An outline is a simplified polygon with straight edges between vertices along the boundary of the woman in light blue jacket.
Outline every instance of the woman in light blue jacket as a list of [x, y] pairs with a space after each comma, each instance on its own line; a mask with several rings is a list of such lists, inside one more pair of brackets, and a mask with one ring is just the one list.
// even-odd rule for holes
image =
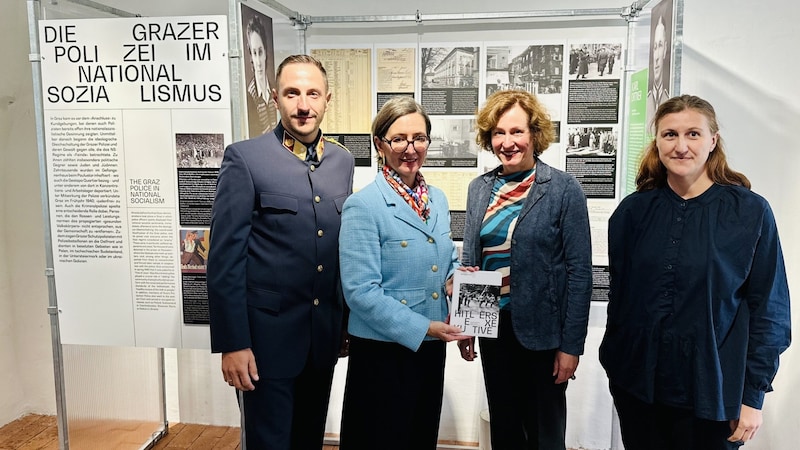
[[[430, 142], [430, 120], [422, 107], [409, 97], [395, 97], [386, 103], [373, 121], [372, 134], [381, 169], [372, 183], [348, 198], [343, 209], [340, 236], [340, 257], [342, 285], [349, 312], [350, 351], [341, 432], [341, 450], [375, 449], [378, 442], [381, 449], [436, 449], [442, 402], [446, 342], [464, 337], [459, 328], [446, 323], [448, 312], [446, 297], [452, 288], [451, 278], [458, 265], [456, 249], [451, 239], [448, 203], [442, 191], [427, 184], [419, 171], [425, 159]], [[378, 399], [386, 408], [376, 409]]]

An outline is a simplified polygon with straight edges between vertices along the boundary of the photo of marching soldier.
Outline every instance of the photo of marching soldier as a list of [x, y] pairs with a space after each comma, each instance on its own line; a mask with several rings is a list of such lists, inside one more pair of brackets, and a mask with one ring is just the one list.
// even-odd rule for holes
[[464, 283], [460, 285], [458, 310], [460, 314], [467, 312], [471, 312], [476, 313], [494, 311], [496, 312], [499, 308], [500, 294], [500, 286], [479, 284], [472, 284]]
[[[588, 44], [571, 45], [568, 62], [568, 75], [574, 79], [601, 79], [620, 78], [621, 70], [622, 45], [618, 43], [592, 43]], [[617, 67], [616, 71], [613, 69]]]

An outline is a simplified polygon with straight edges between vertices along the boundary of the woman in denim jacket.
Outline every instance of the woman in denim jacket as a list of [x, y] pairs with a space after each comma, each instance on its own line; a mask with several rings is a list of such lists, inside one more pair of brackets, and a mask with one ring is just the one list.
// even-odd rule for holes
[[[462, 264], [503, 273], [498, 338], [479, 338], [490, 416], [492, 450], [515, 450], [527, 448], [564, 450], [565, 446], [567, 381], [574, 376], [586, 337], [592, 285], [590, 229], [585, 195], [575, 178], [542, 162], [538, 157], [554, 140], [553, 125], [543, 105], [531, 94], [523, 90], [499, 91], [489, 97], [477, 116], [477, 143], [497, 156], [502, 165], [472, 180], [469, 186]], [[459, 341], [462, 357], [470, 362], [475, 358], [474, 339]]]

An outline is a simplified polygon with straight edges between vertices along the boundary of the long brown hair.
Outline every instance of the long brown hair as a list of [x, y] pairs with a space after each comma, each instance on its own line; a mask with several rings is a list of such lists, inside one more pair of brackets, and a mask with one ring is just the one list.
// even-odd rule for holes
[[[660, 105], [653, 119], [654, 133], [657, 137], [660, 121], [668, 114], [678, 113], [688, 109], [696, 111], [706, 117], [711, 133], [718, 134], [719, 127], [713, 106], [708, 102], [696, 96], [688, 95], [683, 95], [669, 99]], [[655, 137], [647, 146], [641, 161], [636, 179], [637, 191], [647, 191], [665, 186], [667, 182], [667, 170], [660, 160]], [[725, 155], [723, 140], [721, 136], [717, 135], [717, 142], [714, 150], [710, 153], [705, 165], [708, 176], [715, 184], [730, 185], [740, 185], [749, 189], [752, 185], [745, 175], [730, 168]]]

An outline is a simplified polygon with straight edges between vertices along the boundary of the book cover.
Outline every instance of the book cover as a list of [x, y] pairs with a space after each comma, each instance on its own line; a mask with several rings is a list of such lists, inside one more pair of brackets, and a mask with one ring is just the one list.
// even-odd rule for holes
[[450, 323], [462, 329], [464, 333], [471, 336], [496, 338], [499, 324], [499, 312], [500, 288], [502, 281], [502, 273], [494, 271], [478, 271], [472, 272], [456, 271], [454, 275], [453, 292], [450, 319]]

